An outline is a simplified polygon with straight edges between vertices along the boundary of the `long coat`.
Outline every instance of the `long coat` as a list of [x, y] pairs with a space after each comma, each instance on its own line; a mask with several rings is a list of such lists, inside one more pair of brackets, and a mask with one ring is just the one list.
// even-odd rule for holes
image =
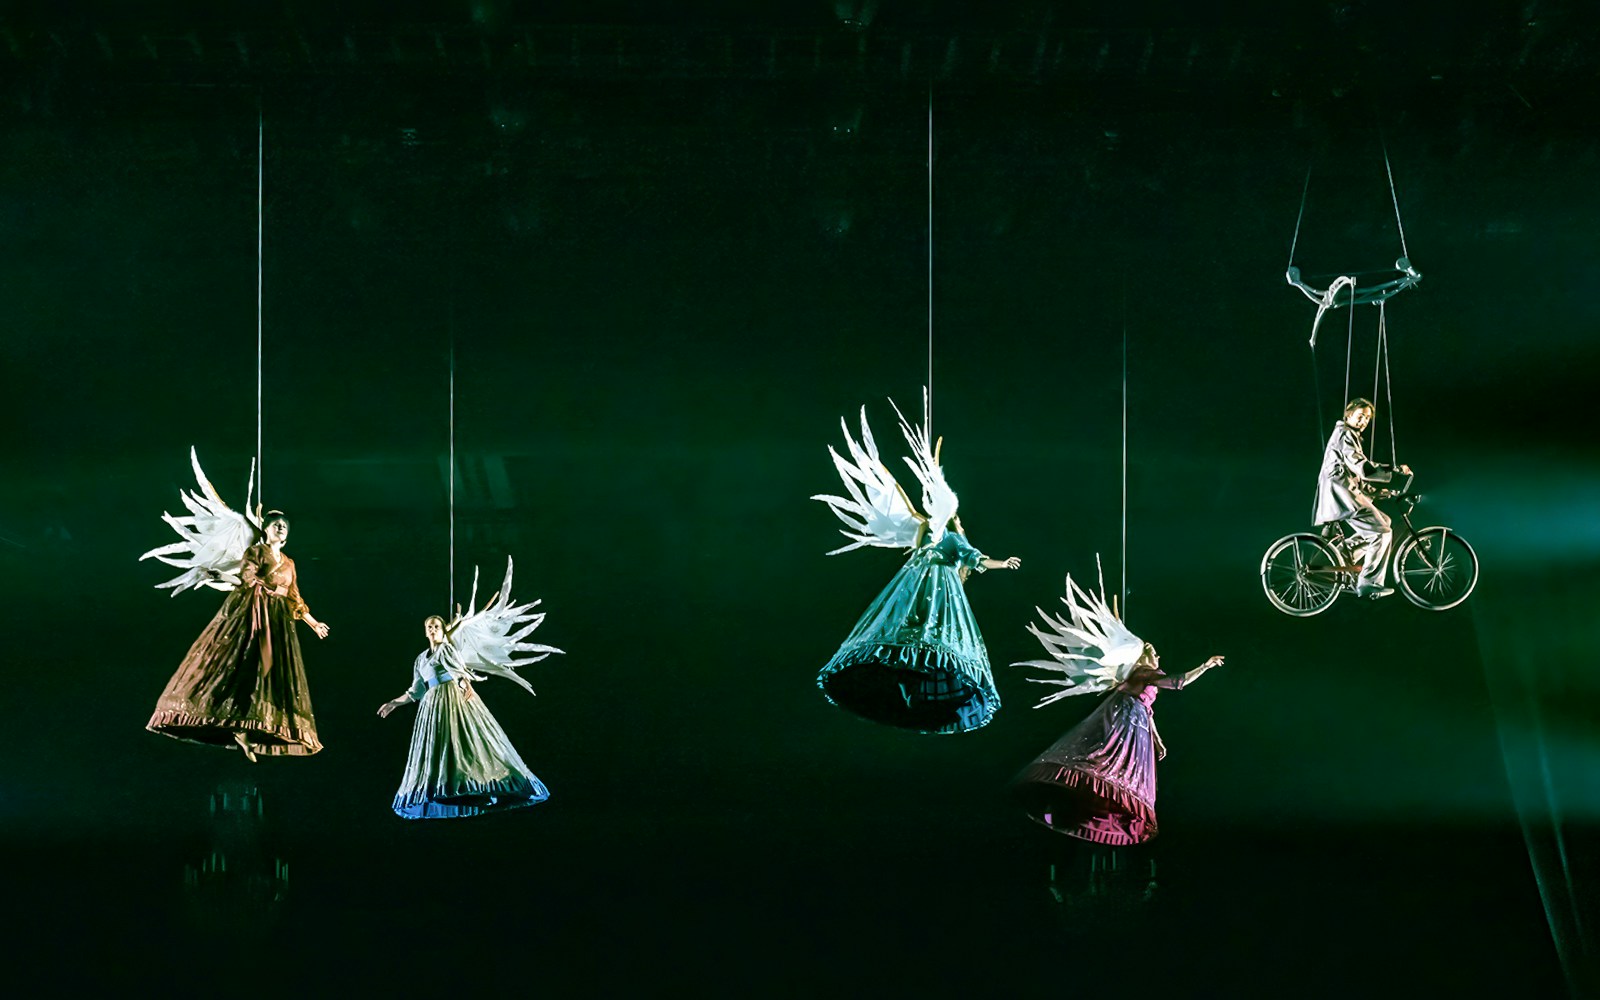
[[1360, 433], [1341, 419], [1336, 425], [1328, 441], [1320, 468], [1314, 507], [1313, 523], [1319, 525], [1348, 518], [1364, 509], [1376, 509], [1371, 500], [1356, 488], [1359, 482], [1389, 482], [1392, 474], [1387, 468], [1370, 461], [1364, 453]]

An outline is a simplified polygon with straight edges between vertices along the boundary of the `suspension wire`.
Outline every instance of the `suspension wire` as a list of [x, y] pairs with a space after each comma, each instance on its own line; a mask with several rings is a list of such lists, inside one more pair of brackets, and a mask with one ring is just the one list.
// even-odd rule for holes
[[1322, 434], [1325, 424], [1325, 420], [1320, 385], [1320, 373], [1314, 346], [1310, 355], [1313, 378], [1315, 402], [1317, 415], [1317, 430], [1316, 439], [1319, 443], [1323, 441]]
[[449, 582], [446, 620], [451, 620], [456, 606], [454, 599], [455, 531], [455, 489], [456, 471], [455, 448], [455, 360], [454, 307], [452, 294], [449, 312], [449, 417], [448, 467], [447, 471], [449, 518], [449, 543], [448, 566]]
[[925, 410], [925, 425], [928, 436], [932, 439], [933, 377], [933, 166], [934, 144], [932, 86], [930, 82], [928, 93], [927, 146], [927, 275], [926, 279], [927, 295], [926, 311], [927, 317], [927, 400]]
[[1356, 288], [1353, 282], [1350, 287], [1351, 301], [1347, 323], [1347, 353], [1344, 384], [1344, 394], [1341, 400], [1341, 408], [1348, 403], [1350, 396], [1350, 380], [1353, 345], [1353, 323], [1355, 311], [1355, 302]]
[[[1384, 341], [1384, 332], [1380, 313], [1380, 323], [1377, 340], [1374, 367], [1374, 382], [1371, 396], [1369, 398], [1375, 403], [1378, 393], [1379, 382], [1384, 358], [1386, 353]], [[1375, 452], [1377, 427], [1375, 422], [1369, 425], [1371, 432], [1371, 451]]]
[[264, 230], [264, 116], [258, 92], [258, 117], [257, 262], [257, 418], [255, 459], [256, 493], [258, 498], [262, 496], [263, 378], [263, 301], [264, 283], [263, 252]]
[[1381, 347], [1385, 389], [1391, 439], [1391, 465], [1398, 465], [1393, 398], [1392, 393], [1392, 367], [1389, 356], [1387, 339], [1385, 302], [1379, 301], [1379, 338]]
[[1302, 221], [1306, 205], [1312, 171], [1312, 164], [1308, 163], [1301, 199], [1289, 255], [1288, 266], [1292, 266]]
[[1382, 146], [1389, 187], [1396, 216], [1397, 227], [1404, 257], [1409, 261], [1409, 254], [1406, 243], [1396, 189], [1394, 183], [1386, 141], [1380, 127], [1379, 132], [1380, 142]]
[[1128, 399], [1129, 391], [1127, 349], [1128, 337], [1126, 282], [1126, 273], [1124, 269], [1122, 295], [1122, 406], [1121, 507], [1121, 580], [1122, 620], [1126, 623], [1128, 611], [1127, 567], [1128, 563]]

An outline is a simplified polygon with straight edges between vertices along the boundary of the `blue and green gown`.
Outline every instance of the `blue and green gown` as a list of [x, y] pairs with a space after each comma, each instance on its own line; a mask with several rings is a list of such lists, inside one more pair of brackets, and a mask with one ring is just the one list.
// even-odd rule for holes
[[984, 572], [983, 555], [952, 527], [936, 542], [919, 546], [858, 621], [853, 631], [819, 674], [818, 683], [829, 701], [868, 720], [924, 733], [949, 734], [979, 729], [990, 721], [1000, 705], [983, 639], [964, 591], [964, 578], [972, 571]]
[[[419, 704], [403, 778], [393, 801], [393, 810], [404, 819], [463, 818], [538, 805], [550, 796], [547, 787], [533, 775], [470, 682], [485, 679], [466, 668], [448, 641], [420, 654], [414, 664], [414, 683], [407, 695]], [[508, 669], [494, 672], [528, 687], [524, 680]]]

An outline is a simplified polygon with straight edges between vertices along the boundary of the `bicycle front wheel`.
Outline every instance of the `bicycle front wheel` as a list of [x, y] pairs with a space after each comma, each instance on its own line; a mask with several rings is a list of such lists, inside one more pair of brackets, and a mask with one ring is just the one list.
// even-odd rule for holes
[[1430, 610], [1445, 610], [1459, 605], [1472, 593], [1478, 579], [1479, 567], [1475, 552], [1462, 537], [1447, 527], [1435, 526], [1417, 530], [1402, 544], [1395, 556], [1399, 588], [1414, 604]]

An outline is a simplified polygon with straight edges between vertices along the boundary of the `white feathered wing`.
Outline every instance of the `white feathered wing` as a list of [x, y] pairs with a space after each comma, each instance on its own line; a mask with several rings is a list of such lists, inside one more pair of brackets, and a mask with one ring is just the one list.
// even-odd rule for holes
[[1036, 608], [1044, 624], [1043, 628], [1030, 623], [1028, 629], [1043, 645], [1050, 658], [1020, 662], [1011, 665], [1038, 668], [1060, 675], [1056, 677], [1029, 677], [1030, 682], [1056, 686], [1062, 689], [1045, 697], [1033, 707], [1039, 708], [1069, 696], [1107, 691], [1125, 681], [1142, 655], [1145, 643], [1125, 627], [1107, 605], [1103, 591], [1098, 595], [1086, 592], [1075, 583], [1069, 575], [1066, 580], [1066, 593], [1061, 599], [1068, 612], [1066, 616], [1055, 616]]
[[892, 400], [889, 400], [898, 417], [901, 431], [912, 451], [912, 456], [904, 459], [921, 485], [923, 510], [926, 512], [930, 543], [938, 542], [949, 523], [957, 516], [958, 498], [945, 479], [939, 462], [938, 447], [930, 439], [930, 432], [926, 418], [929, 400], [928, 389], [923, 387], [924, 422], [914, 428]]
[[473, 588], [466, 615], [449, 629], [449, 637], [463, 665], [470, 670], [505, 678], [534, 693], [528, 681], [515, 672], [517, 667], [538, 662], [551, 654], [565, 652], [553, 646], [523, 641], [545, 620], [545, 613], [531, 611], [541, 602], [537, 600], [526, 604], [514, 604], [510, 596], [513, 574], [513, 561], [508, 555], [507, 570], [503, 584], [481, 610], [475, 610], [478, 575], [475, 567]]
[[910, 506], [903, 492], [880, 458], [863, 406], [860, 412], [861, 442], [855, 441], [842, 417], [840, 423], [851, 460], [846, 460], [830, 445], [829, 452], [849, 496], [815, 495], [810, 498], [825, 503], [846, 527], [840, 531], [851, 543], [826, 553], [831, 556], [866, 546], [906, 549], [915, 545], [922, 520]]
[[238, 586], [244, 553], [257, 536], [261, 526], [253, 511], [254, 463], [252, 459], [245, 511], [241, 514], [229, 508], [206, 477], [199, 463], [195, 449], [191, 446], [191, 462], [198, 484], [198, 491], [180, 491], [180, 498], [190, 513], [185, 517], [163, 512], [162, 519], [178, 533], [180, 540], [148, 551], [140, 556], [140, 560], [152, 558], [185, 571], [181, 574], [155, 586], [159, 589], [171, 589], [173, 596], [186, 590], [206, 587], [229, 592]]

